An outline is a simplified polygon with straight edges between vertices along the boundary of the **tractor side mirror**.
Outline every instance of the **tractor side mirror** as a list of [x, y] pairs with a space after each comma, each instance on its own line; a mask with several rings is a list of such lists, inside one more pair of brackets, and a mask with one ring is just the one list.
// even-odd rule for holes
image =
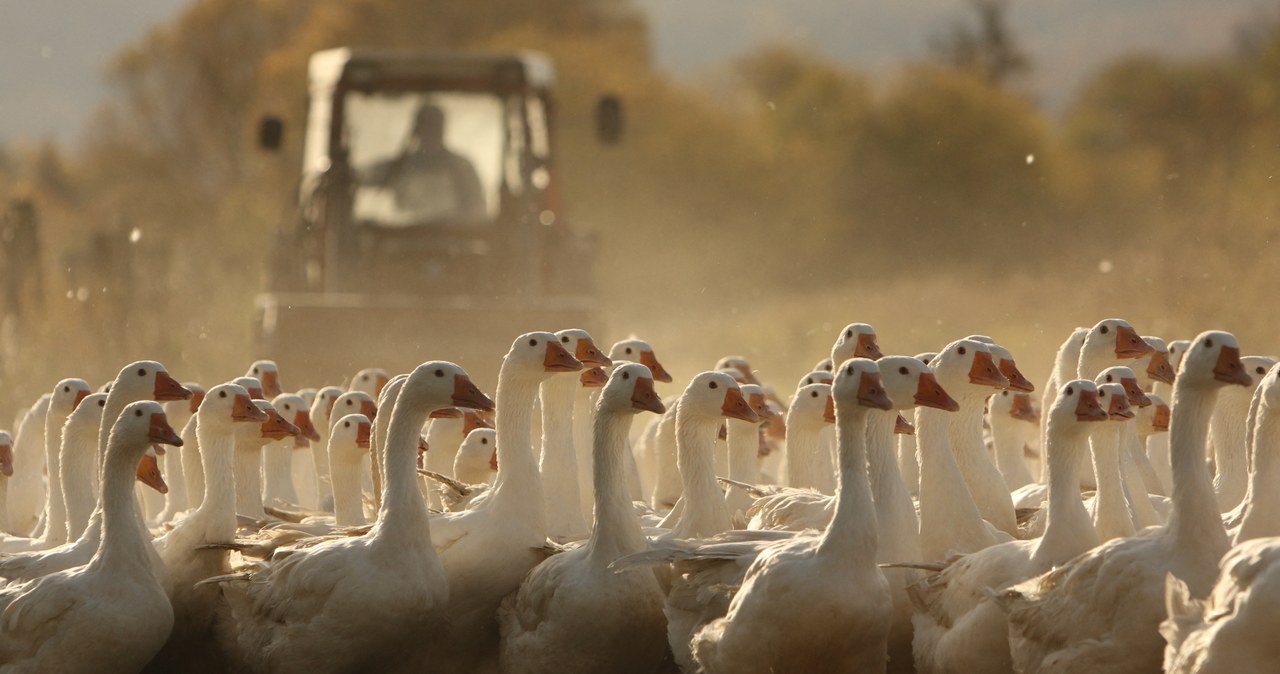
[[284, 122], [280, 117], [273, 115], [265, 115], [260, 119], [258, 134], [258, 145], [263, 150], [273, 152], [280, 150], [283, 142], [284, 130]]
[[613, 145], [620, 142], [624, 129], [623, 106], [619, 97], [614, 94], [605, 94], [599, 98], [596, 109], [596, 132], [598, 140], [602, 143], [608, 145]]

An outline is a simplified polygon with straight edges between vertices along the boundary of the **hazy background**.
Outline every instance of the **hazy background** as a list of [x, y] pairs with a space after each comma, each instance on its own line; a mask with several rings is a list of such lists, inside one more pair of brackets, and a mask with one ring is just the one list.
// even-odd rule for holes
[[[1236, 331], [1247, 353], [1276, 351], [1268, 301], [1278, 288], [1270, 247], [1280, 222], [1280, 5], [1274, 2], [1111, 1], [989, 2], [998, 32], [983, 28], [977, 5], [964, 1], [722, 0], [370, 0], [291, 3], [263, 0], [90, 2], [0, 0], [0, 200], [24, 194], [41, 207], [43, 289], [27, 289], [30, 311], [0, 323], [0, 417], [66, 375], [99, 381], [136, 357], [160, 358], [180, 379], [221, 379], [240, 373], [257, 354], [252, 342], [253, 296], [262, 288], [272, 231], [290, 216], [304, 112], [305, 61], [312, 51], [340, 45], [472, 50], [541, 49], [555, 57], [560, 76], [560, 167], [569, 216], [600, 237], [599, 273], [606, 310], [596, 338], [606, 344], [633, 332], [650, 340], [679, 382], [728, 353], [746, 354], [784, 392], [825, 353], [840, 327], [853, 320], [875, 324], [885, 353], [917, 353], [978, 331], [1006, 344], [1037, 383], [1047, 376], [1053, 352], [1073, 327], [1109, 316], [1128, 317], [1142, 333], [1177, 339], [1211, 327]], [[603, 148], [592, 139], [590, 116], [596, 96], [606, 90], [622, 95], [630, 124], [623, 145]], [[291, 132], [283, 156], [263, 155], [252, 146], [255, 122], [265, 111], [285, 116]], [[319, 384], [286, 371], [286, 385]]]

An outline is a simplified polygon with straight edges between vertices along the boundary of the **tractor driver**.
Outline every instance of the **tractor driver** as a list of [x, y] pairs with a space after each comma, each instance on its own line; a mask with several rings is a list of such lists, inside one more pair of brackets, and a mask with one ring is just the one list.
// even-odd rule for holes
[[444, 112], [429, 102], [418, 109], [405, 146], [398, 156], [374, 165], [368, 169], [363, 182], [384, 186], [392, 192], [397, 208], [423, 220], [449, 220], [457, 222], [477, 222], [486, 218], [486, 207], [480, 180], [474, 167], [468, 159], [446, 147], [444, 141]]

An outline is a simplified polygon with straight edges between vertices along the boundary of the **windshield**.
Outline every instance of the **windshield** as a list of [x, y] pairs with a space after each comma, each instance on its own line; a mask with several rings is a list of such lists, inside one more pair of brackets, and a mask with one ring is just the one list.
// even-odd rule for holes
[[357, 178], [353, 212], [355, 221], [374, 221], [381, 225], [404, 226], [426, 224], [471, 225], [491, 221], [497, 212], [504, 140], [504, 120], [502, 99], [488, 94], [458, 93], [351, 92], [345, 98], [345, 131], [351, 166]]

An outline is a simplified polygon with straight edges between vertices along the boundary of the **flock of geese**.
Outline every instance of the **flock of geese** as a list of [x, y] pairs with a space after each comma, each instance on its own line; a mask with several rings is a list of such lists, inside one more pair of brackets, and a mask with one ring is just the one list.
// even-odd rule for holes
[[84, 379], [62, 379], [0, 436], [0, 672], [353, 672], [357, 671], [504, 672], [1274, 672], [1280, 649], [1270, 638], [1280, 623], [1280, 368], [1272, 358], [1241, 355], [1235, 336], [1212, 330], [1185, 342], [1140, 336], [1126, 320], [1108, 319], [1070, 334], [1037, 401], [1009, 351], [986, 336], [971, 336], [918, 356], [882, 356], [871, 325], [852, 323], [790, 396], [779, 397], [740, 356], [725, 358], [664, 401], [654, 383], [673, 381], [646, 341], [628, 338], [604, 353], [583, 330], [521, 334], [503, 359], [493, 400], [456, 364], [433, 360], [395, 378], [376, 368], [359, 372], [347, 386], [284, 392], [275, 362], [255, 361], [244, 376], [206, 388], [178, 381], [157, 361], [132, 362], [96, 392]]

